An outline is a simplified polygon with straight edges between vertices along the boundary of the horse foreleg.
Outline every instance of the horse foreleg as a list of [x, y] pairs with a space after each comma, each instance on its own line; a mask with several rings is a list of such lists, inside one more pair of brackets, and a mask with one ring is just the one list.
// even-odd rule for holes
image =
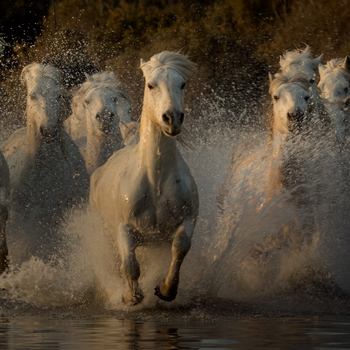
[[167, 301], [171, 301], [176, 298], [179, 282], [180, 267], [191, 246], [191, 241], [194, 229], [195, 224], [195, 220], [188, 220], [179, 227], [176, 232], [172, 244], [172, 259], [169, 270], [167, 275], [160, 285], [155, 288], [155, 294], [161, 299]]
[[123, 301], [130, 305], [135, 305], [139, 303], [143, 300], [143, 296], [142, 292], [139, 287], [138, 281], [140, 274], [140, 268], [136, 258], [135, 250], [137, 246], [134, 235], [134, 231], [130, 226], [121, 224], [119, 227], [118, 237], [117, 240], [118, 248], [121, 259], [121, 272], [128, 285], [128, 290], [123, 296]]

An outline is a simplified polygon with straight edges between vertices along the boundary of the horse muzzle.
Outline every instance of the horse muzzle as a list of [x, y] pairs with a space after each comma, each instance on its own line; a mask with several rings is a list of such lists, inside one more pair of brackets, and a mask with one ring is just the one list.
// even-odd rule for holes
[[163, 129], [166, 135], [172, 137], [177, 135], [181, 132], [184, 119], [184, 113], [182, 112], [176, 111], [174, 112], [167, 112], [162, 115], [163, 127], [164, 125]]
[[57, 137], [59, 133], [58, 128], [57, 126], [50, 127], [46, 127], [40, 126], [40, 132], [44, 141], [44, 142], [49, 143], [54, 141]]
[[291, 132], [300, 131], [303, 125], [305, 119], [305, 115], [303, 111], [299, 110], [295, 110], [295, 111], [287, 113], [287, 115], [288, 121], [290, 126], [289, 129]]

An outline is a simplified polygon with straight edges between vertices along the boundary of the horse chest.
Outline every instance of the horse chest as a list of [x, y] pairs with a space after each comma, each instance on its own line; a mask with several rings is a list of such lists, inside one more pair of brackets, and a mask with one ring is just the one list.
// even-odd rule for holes
[[131, 195], [129, 201], [128, 220], [138, 231], [151, 233], [161, 231], [173, 231], [174, 228], [179, 226], [183, 222], [184, 218], [190, 214], [192, 202], [189, 195], [180, 184], [175, 182], [172, 186], [166, 186], [158, 188], [154, 188], [149, 184], [141, 186], [143, 190], [135, 195]]

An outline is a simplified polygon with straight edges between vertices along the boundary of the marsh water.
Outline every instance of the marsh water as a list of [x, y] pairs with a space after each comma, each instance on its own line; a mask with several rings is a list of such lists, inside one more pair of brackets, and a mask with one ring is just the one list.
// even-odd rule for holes
[[[101, 221], [83, 205], [68, 213], [58, 229], [48, 232], [42, 247], [43, 253], [28, 257], [23, 255], [27, 250], [31, 232], [8, 232], [8, 247], [11, 261], [16, 261], [8, 273], [0, 278], [0, 349], [7, 349], [350, 349], [350, 244], [348, 236], [350, 202], [347, 197], [346, 167], [348, 163], [345, 152], [336, 150], [326, 143], [312, 144], [312, 175], [317, 189], [324, 188], [317, 214], [319, 221], [318, 230], [308, 243], [296, 250], [284, 246], [264, 261], [248, 256], [249, 247], [266, 236], [291, 215], [290, 208], [282, 206], [280, 197], [271, 205], [262, 207], [242, 195], [246, 181], [252, 176], [258, 186], [263, 165], [255, 174], [243, 174], [234, 192], [229, 193], [240, 210], [219, 216], [216, 194], [230, 163], [233, 150], [240, 140], [262, 131], [252, 127], [231, 128], [224, 123], [197, 124], [192, 121], [189, 131], [195, 135], [188, 146], [179, 146], [198, 184], [201, 207], [191, 249], [182, 266], [179, 291], [176, 300], [170, 303], [158, 299], [154, 294], [154, 288], [163, 277], [170, 260], [170, 246], [142, 247], [137, 252], [141, 268], [140, 284], [146, 297], [140, 305], [129, 307], [122, 303], [123, 282], [117, 270], [118, 256]], [[240, 212], [239, 224], [232, 225]]]
[[109, 318], [85, 319], [54, 319], [47, 317], [37, 317], [25, 316], [8, 319], [2, 319], [0, 325], [0, 345], [2, 349], [126, 349], [157, 349], [161, 350], [176, 349], [350, 349], [349, 317], [296, 317], [274, 318], [225, 318], [209, 320], [203, 319], [162, 319], [155, 315], [145, 320]]

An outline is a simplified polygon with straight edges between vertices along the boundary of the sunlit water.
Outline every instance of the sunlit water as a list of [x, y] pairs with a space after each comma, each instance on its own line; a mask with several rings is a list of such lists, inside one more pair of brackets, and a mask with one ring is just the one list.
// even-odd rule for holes
[[[349, 223], [346, 174], [347, 158], [343, 153], [334, 153], [330, 144], [321, 143], [310, 156], [313, 184], [316, 188], [324, 188], [317, 211], [319, 229], [307, 244], [294, 251], [288, 247], [280, 249], [265, 261], [252, 258], [248, 253], [250, 248], [295, 213], [289, 208], [281, 205], [283, 198], [258, 211], [252, 210], [259, 202], [260, 198], [243, 197], [247, 174], [242, 174], [236, 189], [239, 195], [231, 189], [228, 194], [232, 199], [232, 208], [237, 208], [220, 217], [216, 202], [216, 195], [230, 163], [233, 150], [240, 140], [259, 131], [251, 127], [232, 128], [221, 122], [197, 126], [193, 122], [189, 132], [195, 135], [189, 147], [179, 146], [197, 182], [200, 198], [200, 212], [191, 249], [182, 266], [179, 291], [176, 300], [170, 303], [159, 300], [154, 294], [154, 287], [162, 280], [170, 262], [170, 247], [166, 246], [139, 249], [137, 253], [141, 268], [140, 284], [145, 294], [144, 302], [134, 307], [127, 307], [122, 303], [123, 282], [117, 270], [118, 254], [98, 217], [83, 206], [68, 213], [63, 223], [53, 235], [52, 246], [44, 245], [44, 254], [27, 258], [21, 254], [31, 235], [27, 234], [13, 236], [8, 232], [9, 257], [18, 263], [6, 275], [0, 278], [2, 312], [0, 338], [2, 348], [15, 349], [102, 349], [277, 349], [285, 348], [306, 349], [350, 349], [350, 318], [346, 316], [350, 311], [349, 293], [350, 285]], [[261, 185], [259, 172], [265, 170], [262, 163], [252, 175], [257, 186]]]
[[118, 319], [114, 318], [80, 319], [55, 319], [47, 317], [37, 317], [23, 316], [14, 318], [0, 320], [0, 348], [5, 349], [105, 349], [141, 349], [145, 350], [194, 349], [315, 349], [323, 350], [340, 349], [350, 349], [350, 317], [320, 317], [250, 318], [224, 318], [216, 320], [206, 320], [182, 318], [172, 318], [168, 319], [154, 316], [144, 319]]

